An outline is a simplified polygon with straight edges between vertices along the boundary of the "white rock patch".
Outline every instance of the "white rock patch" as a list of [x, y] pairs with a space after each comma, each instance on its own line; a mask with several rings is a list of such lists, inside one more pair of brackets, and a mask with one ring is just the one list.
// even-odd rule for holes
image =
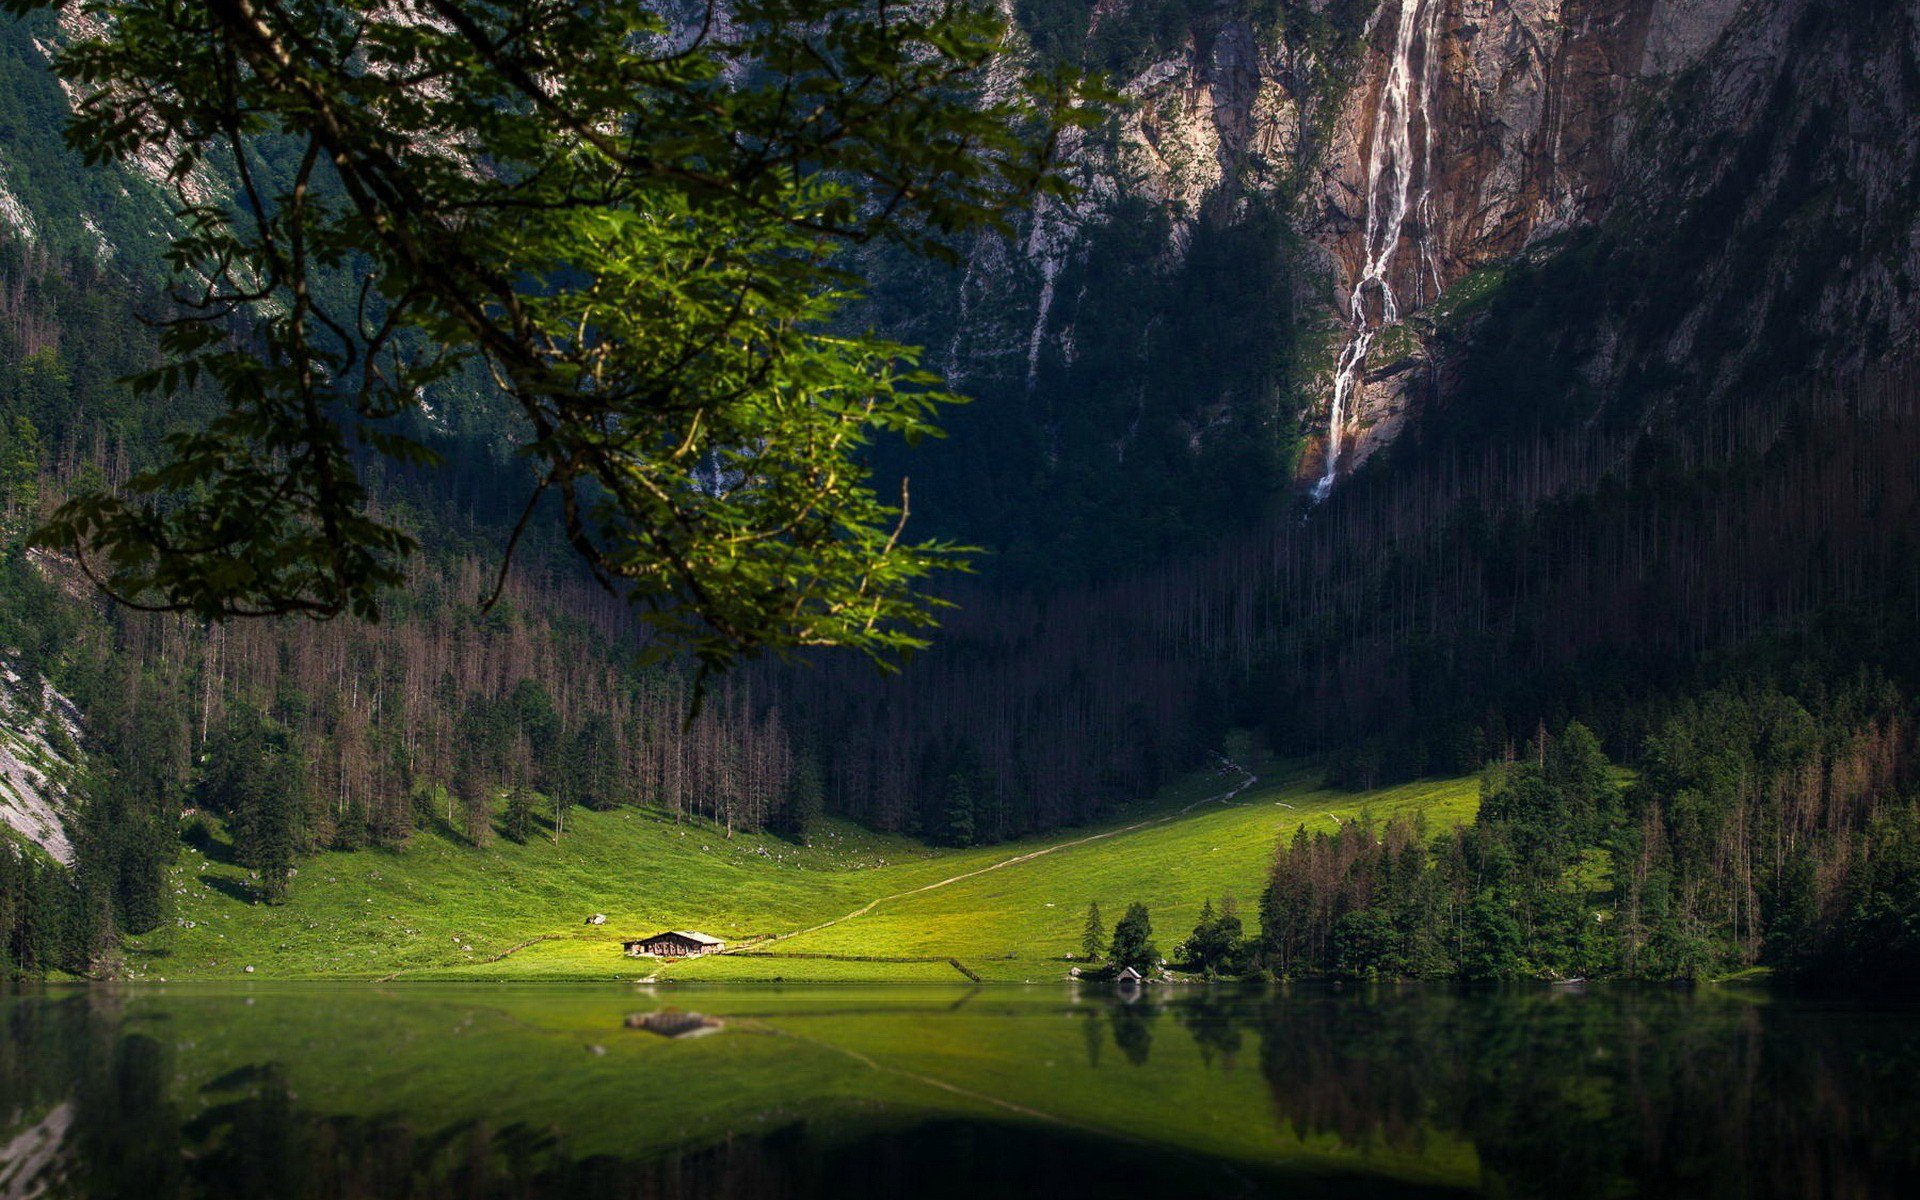
[[38, 228], [30, 212], [12, 191], [8, 188], [4, 172], [0, 172], [0, 223], [9, 228], [30, 246], [36, 244], [39, 238]]
[[[70, 701], [42, 680], [29, 685], [11, 666], [0, 667], [0, 818], [0, 820], [64, 865], [72, 866], [75, 853], [64, 822], [75, 764], [54, 748], [54, 731], [60, 731], [62, 745], [77, 745], [80, 734], [77, 710]], [[24, 690], [37, 684], [42, 699], [37, 713], [30, 712], [21, 699]]]
[[67, 1136], [75, 1115], [72, 1102], [62, 1102], [37, 1122], [22, 1131], [0, 1148], [0, 1196], [28, 1198], [43, 1195], [59, 1183]]

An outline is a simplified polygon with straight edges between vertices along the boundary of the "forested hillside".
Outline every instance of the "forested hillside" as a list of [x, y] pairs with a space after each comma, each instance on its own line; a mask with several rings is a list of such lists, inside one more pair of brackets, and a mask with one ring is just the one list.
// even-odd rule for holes
[[942, 784], [981, 790], [1012, 823], [1082, 818], [1106, 799], [1146, 786], [1235, 726], [1259, 728], [1284, 753], [1332, 753], [1337, 774], [1358, 787], [1432, 771], [1465, 771], [1522, 743], [1538, 721], [1579, 715], [1629, 759], [1672, 702], [1719, 679], [1768, 679], [1813, 698], [1866, 670], [1912, 688], [1911, 626], [1920, 574], [1911, 532], [1917, 509], [1914, 383], [1901, 372], [1844, 391], [1795, 394], [1655, 436], [1559, 432], [1485, 451], [1434, 454], [1421, 466], [1359, 479], [1304, 521], [1288, 521], [1202, 560], [1073, 596], [969, 603], [942, 644], [903, 678], [874, 685], [830, 668], [801, 674], [792, 686], [809, 690], [805, 711], [859, 732], [835, 743], [835, 802], [879, 822], [938, 822]]
[[[943, 629], [894, 676], [834, 652], [737, 668], [696, 696], [694, 664], [661, 657], [624, 601], [595, 586], [553, 525], [531, 522], [504, 577], [500, 556], [535, 479], [479, 371], [444, 381], [404, 429], [443, 462], [372, 471], [372, 507], [423, 547], [380, 622], [208, 622], [112, 607], [94, 596], [81, 563], [25, 546], [32, 529], [71, 491], [122, 484], [220, 403], [205, 384], [142, 396], [119, 382], [160, 362], [161, 247], [173, 226], [163, 163], [87, 168], [58, 139], [70, 98], [45, 68], [60, 25], [44, 13], [0, 28], [0, 648], [32, 697], [42, 679], [77, 707], [71, 871], [24, 838], [0, 857], [0, 915], [15, 966], [85, 970], [122, 934], [153, 930], [170, 912], [165, 873], [197, 811], [230, 832], [263, 901], [284, 900], [304, 854], [401, 846], [431, 826], [470, 840], [564, 838], [571, 809], [641, 805], [802, 840], [822, 810], [945, 845], [991, 843], [1094, 820], [1202, 763], [1237, 730], [1353, 789], [1512, 761], [1577, 719], [1613, 761], [1647, 768], [1651, 798], [1612, 810], [1508, 896], [1531, 915], [1582, 852], [1642, 858], [1686, 930], [1535, 959], [1541, 970], [1699, 973], [1759, 961], [1828, 961], [1876, 838], [1906, 838], [1920, 600], [1920, 379], [1911, 363], [1920, 128], [1920, 16], [1910, 3], [1610, 0], [1573, 12], [1525, 0], [1490, 13], [1456, 2], [1017, 3], [1015, 58], [1104, 70], [1122, 98], [1102, 123], [1065, 134], [1075, 194], [1040, 196], [1004, 230], [970, 231], [949, 266], [874, 244], [848, 257], [867, 285], [855, 318], [915, 346], [971, 402], [944, 415], [945, 438], [873, 447], [879, 493], [911, 479], [913, 531], [979, 546], [974, 575], [939, 578]], [[1672, 747], [1701, 710], [1762, 703], [1813, 721], [1819, 736], [1738, 782], [1692, 780]], [[1334, 965], [1329, 907], [1286, 957]], [[1297, 850], [1320, 870], [1379, 850], [1344, 842]], [[1460, 840], [1435, 874], [1462, 886], [1475, 852]], [[215, 166], [187, 182], [216, 203], [234, 187]], [[1681, 822], [1675, 803], [1719, 797]]]
[[[816, 769], [800, 766], [776, 697], [745, 679], [722, 680], [695, 706], [691, 671], [671, 662], [640, 665], [650, 639], [620, 600], [593, 586], [550, 533], [528, 532], [512, 570], [501, 575], [501, 546], [532, 485], [500, 435], [498, 405], [473, 381], [447, 390], [415, 434], [442, 458], [436, 468], [387, 472], [377, 481], [375, 505], [428, 549], [381, 622], [206, 621], [129, 610], [98, 598], [80, 563], [25, 546], [35, 526], [70, 489], [117, 484], [158, 460], [165, 435], [207, 420], [218, 404], [205, 386], [159, 396], [137, 394], [124, 380], [160, 362], [157, 330], [145, 319], [167, 309], [157, 259], [171, 211], [156, 182], [133, 170], [88, 171], [58, 140], [66, 102], [46, 65], [55, 23], [38, 17], [0, 27], [6, 72], [0, 237], [0, 472], [5, 511], [0, 616], [6, 670], [23, 678], [30, 706], [43, 678], [76, 706], [82, 732], [76, 785], [60, 804], [75, 851], [70, 871], [22, 838], [0, 853], [0, 917], [16, 967], [82, 971], [118, 934], [151, 930], [170, 910], [164, 872], [179, 851], [182, 820], [201, 810], [229, 824], [265, 899], [283, 898], [300, 856], [323, 848], [403, 847], [417, 828], [443, 821], [479, 845], [496, 837], [565, 836], [568, 810], [644, 803], [738, 827], [800, 828], [820, 806]], [[216, 195], [224, 184], [212, 173], [195, 184]]]
[[[874, 682], [828, 666], [794, 680], [832, 740], [831, 803], [871, 821], [933, 831], [968, 806], [967, 826], [998, 831], [1079, 818], [1197, 758], [1230, 727], [1261, 728], [1277, 751], [1333, 754], [1336, 775], [1355, 784], [1473, 766], [1576, 714], [1630, 760], [1673, 702], [1723, 679], [1773, 680], [1809, 700], [1865, 669], [1912, 693], [1913, 507], [1913, 172], [1920, 167], [1913, 6], [1755, 3], [1603, 4], [1577, 22], [1519, 3], [1482, 25], [1447, 3], [1197, 13], [1131, 85], [1150, 164], [1129, 161], [1123, 134], [1112, 179], [1163, 196], [1162, 279], [1208, 264], [1204, 291], [1167, 311], [1153, 291], [1124, 287], [1129, 318], [1160, 329], [1198, 315], [1206, 328], [1156, 357], [1081, 356], [1082, 325], [1051, 312], [1046, 271], [1024, 296], [1050, 323], [1034, 388], [1015, 401], [983, 387], [968, 422], [1004, 413], [1035, 421], [1055, 394], [1043, 381], [1057, 346], [1061, 378], [1112, 373], [1144, 397], [1216, 400], [1223, 431], [1245, 416], [1232, 389], [1160, 374], [1261, 362], [1311, 403], [1303, 414], [1271, 393], [1300, 475], [1277, 494], [1273, 474], [1221, 472], [1202, 421], [1174, 458], [1202, 473], [1189, 514], [1219, 498], [1224, 516], [1140, 568], [1080, 557], [1072, 532], [986, 563], [992, 586], [969, 586], [944, 638], [903, 679]], [[1022, 510], [1069, 511], [1081, 483], [1127, 493], [1104, 507], [1103, 537], [1139, 550], [1166, 528], [1127, 507], [1176, 473], [1135, 462], [1131, 433], [1157, 429], [1150, 405], [1140, 425], [1109, 426], [1099, 466], [1034, 471]], [[1098, 192], [1057, 260], [1095, 270], [1133, 210]], [[989, 438], [955, 438], [919, 455], [990, 496], [1005, 453]], [[1318, 426], [1344, 386], [1346, 457], [1325, 476]], [[1201, 139], [1227, 168], [1194, 183], [1171, 132]], [[1289, 336], [1224, 350], [1279, 307], [1288, 309]], [[1029, 558], [1097, 580], [1067, 589], [1036, 583]], [[1268, 249], [1201, 260], [1193, 256], [1243, 236]], [[1054, 262], [1030, 246], [1002, 277]], [[1268, 442], [1243, 430], [1219, 440], [1249, 454]], [[1506, 33], [1538, 42], [1540, 56], [1507, 54]], [[1358, 87], [1322, 89], [1308, 64]], [[1263, 168], [1305, 161], [1286, 186]], [[1241, 285], [1275, 289], [1251, 304]]]

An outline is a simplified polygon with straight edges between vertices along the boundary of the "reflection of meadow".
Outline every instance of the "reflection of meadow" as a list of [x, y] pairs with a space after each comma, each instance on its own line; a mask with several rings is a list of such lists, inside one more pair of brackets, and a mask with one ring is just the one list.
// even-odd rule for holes
[[936, 1169], [951, 1191], [1066, 1196], [1163, 1178], [1396, 1195], [1439, 1189], [1510, 1195], [1907, 1195], [1920, 1180], [1919, 1020], [1913, 1015], [1652, 991], [1454, 994], [1406, 989], [1353, 992], [1154, 989], [1128, 1003], [1103, 990], [902, 987], [806, 989], [370, 988], [44, 992], [5, 999], [8, 1036], [0, 1053], [0, 1110], [14, 1121], [5, 1138], [55, 1134], [57, 1195], [152, 1195], [884, 1195]]

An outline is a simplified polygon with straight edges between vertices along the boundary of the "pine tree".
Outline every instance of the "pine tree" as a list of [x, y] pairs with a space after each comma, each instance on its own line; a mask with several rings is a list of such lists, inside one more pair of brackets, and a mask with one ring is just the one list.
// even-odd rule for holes
[[[454, 790], [449, 796], [448, 813], [449, 825], [463, 833], [472, 845], [484, 845], [488, 831], [487, 819], [490, 815], [489, 794], [492, 790], [476, 765], [469, 760], [469, 764], [457, 774]], [[459, 823], [455, 826], [456, 815]]]
[[966, 776], [956, 772], [948, 777], [946, 792], [946, 807], [943, 832], [945, 842], [955, 846], [967, 846], [975, 843], [976, 831], [972, 788]]
[[535, 819], [535, 809], [532, 791], [524, 786], [515, 786], [508, 791], [503, 823], [503, 832], [507, 838], [517, 843], [524, 843], [533, 831]]
[[1223, 896], [1211, 934], [1218, 952], [1217, 969], [1224, 971], [1241, 972], [1246, 970], [1250, 956], [1245, 937], [1243, 923], [1239, 915], [1237, 902], [1231, 895]]
[[492, 837], [492, 810], [490, 789], [479, 789], [462, 797], [465, 833], [469, 843], [476, 847], [484, 847], [490, 844]]
[[566, 750], [567, 785], [576, 802], [594, 811], [604, 811], [614, 807], [618, 798], [616, 794], [615, 743], [613, 726], [605, 714], [596, 712], [588, 715], [568, 740]]
[[1098, 961], [1106, 951], [1107, 936], [1098, 902], [1094, 901], [1089, 904], [1086, 921], [1082, 937], [1082, 949], [1088, 961]]
[[306, 800], [305, 777], [299, 759], [283, 747], [273, 755], [265, 774], [265, 789], [258, 799], [252, 852], [253, 866], [260, 873], [260, 896], [269, 904], [283, 904], [288, 897], [301, 839]]
[[1217, 915], [1210, 898], [1204, 902], [1199, 919], [1190, 936], [1177, 950], [1177, 957], [1188, 966], [1209, 975], [1240, 969], [1243, 953], [1243, 928], [1237, 913], [1237, 907], [1230, 897], [1224, 897]]
[[[268, 719], [251, 705], [235, 704], [225, 726], [211, 742], [197, 790], [202, 804], [229, 817], [236, 857], [258, 877], [260, 897], [270, 903], [283, 903], [289, 892], [296, 857], [302, 845], [307, 801], [306, 777], [303, 764], [284, 727]], [[142, 861], [135, 855], [128, 863]], [[133, 829], [137, 823], [122, 823]]]
[[780, 833], [800, 845], [809, 845], [811, 832], [824, 810], [824, 773], [818, 759], [809, 752], [801, 756], [795, 766], [788, 796], [781, 814]]

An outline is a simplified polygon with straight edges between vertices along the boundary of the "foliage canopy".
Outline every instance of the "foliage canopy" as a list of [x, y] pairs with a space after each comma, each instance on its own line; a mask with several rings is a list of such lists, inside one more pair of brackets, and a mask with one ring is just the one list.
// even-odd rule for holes
[[1005, 228], [1023, 198], [1067, 190], [1054, 161], [1062, 129], [1091, 121], [1093, 90], [1072, 71], [1022, 77], [1006, 65], [1002, 19], [973, 0], [906, 6], [879, 0], [753, 0], [681, 11], [660, 0], [333, 0], [315, 5], [284, 0], [6, 0], [13, 13], [62, 8], [69, 37], [56, 66], [80, 98], [67, 138], [89, 161], [158, 164], [181, 201], [169, 258], [180, 308], [162, 326], [166, 361], [136, 382], [163, 395], [211, 385], [226, 403], [210, 426], [172, 436], [165, 459], [119, 488], [74, 495], [39, 534], [42, 544], [78, 554], [110, 594], [137, 606], [215, 617], [290, 613], [376, 617], [415, 543], [369, 492], [376, 464], [432, 465], [435, 404], [480, 382], [511, 403], [515, 447], [538, 479], [506, 554], [549, 496], [569, 543], [601, 582], [637, 603], [668, 641], [716, 668], [752, 651], [839, 643], [879, 655], [915, 644], [932, 611], [913, 585], [956, 554], [951, 544], [902, 541], [908, 496], [888, 503], [871, 489], [862, 451], [875, 436], [928, 437], [947, 395], [905, 346], [834, 322], [857, 281], [846, 269], [846, 246], [885, 240], [940, 257], [957, 234]]

